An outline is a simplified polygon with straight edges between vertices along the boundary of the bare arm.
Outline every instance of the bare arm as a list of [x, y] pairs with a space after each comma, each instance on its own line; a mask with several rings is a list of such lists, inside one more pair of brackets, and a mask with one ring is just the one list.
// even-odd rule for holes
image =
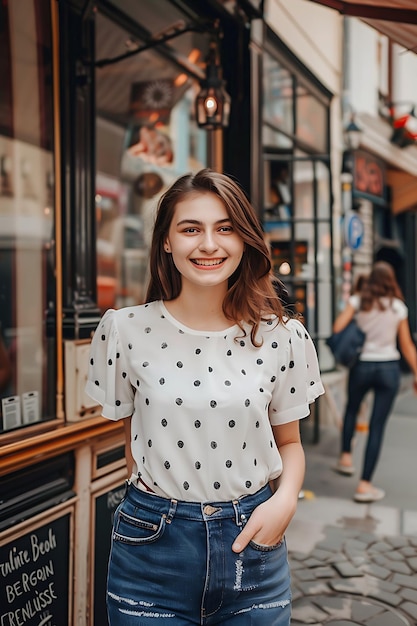
[[123, 421], [125, 436], [125, 453], [127, 469], [129, 479], [131, 475], [133, 470], [134, 465], [134, 461], [131, 450], [131, 422], [132, 418], [131, 416], [124, 419]]
[[417, 351], [410, 332], [408, 321], [409, 320], [405, 319], [400, 322], [398, 329], [398, 341], [401, 352], [413, 373], [414, 379], [413, 384], [414, 390], [417, 394]]
[[353, 306], [348, 303], [346, 307], [336, 318], [333, 325], [333, 332], [337, 333], [343, 330], [349, 323], [353, 318], [355, 314], [355, 310]]
[[274, 436], [283, 461], [283, 471], [277, 482], [278, 487], [273, 496], [255, 509], [245, 527], [237, 538], [232, 548], [237, 553], [244, 549], [251, 539], [262, 545], [273, 546], [280, 542], [296, 510], [299, 492], [302, 486], [305, 472], [305, 459], [300, 437], [299, 426], [299, 420], [279, 426], [273, 427]]

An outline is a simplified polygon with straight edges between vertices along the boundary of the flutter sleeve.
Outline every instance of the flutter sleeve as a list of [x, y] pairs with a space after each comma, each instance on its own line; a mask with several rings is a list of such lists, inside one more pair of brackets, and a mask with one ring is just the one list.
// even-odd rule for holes
[[292, 319], [287, 322], [288, 340], [284, 356], [279, 365], [279, 370], [277, 374], [277, 383], [273, 392], [269, 408], [270, 421], [273, 426], [288, 423], [308, 416], [310, 412], [309, 405], [319, 396], [325, 392], [321, 381], [320, 372], [316, 350], [311, 338], [303, 325], [298, 320]]
[[130, 381], [128, 364], [118, 333], [115, 310], [110, 309], [103, 316], [95, 332], [91, 343], [87, 381], [85, 391], [90, 397], [103, 407], [102, 416], [115, 421], [132, 415], [134, 408], [134, 390]]

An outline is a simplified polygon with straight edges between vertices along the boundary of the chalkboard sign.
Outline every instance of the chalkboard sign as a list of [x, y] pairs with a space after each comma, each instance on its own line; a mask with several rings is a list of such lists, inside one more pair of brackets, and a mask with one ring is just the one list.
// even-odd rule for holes
[[106, 603], [106, 588], [108, 561], [111, 543], [111, 536], [114, 513], [125, 492], [125, 482], [111, 490], [97, 497], [95, 503], [94, 570], [94, 626], [108, 626]]
[[70, 521], [70, 512], [58, 518], [52, 520], [0, 547], [0, 626], [64, 626], [68, 624]]

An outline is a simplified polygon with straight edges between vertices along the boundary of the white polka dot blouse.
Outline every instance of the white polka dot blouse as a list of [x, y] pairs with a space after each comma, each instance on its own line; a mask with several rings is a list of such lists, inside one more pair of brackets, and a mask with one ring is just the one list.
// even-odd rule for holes
[[182, 500], [204, 502], [229, 500], [254, 493], [282, 472], [282, 461], [274, 440], [272, 427], [309, 416], [309, 404], [324, 392], [314, 345], [304, 326], [295, 319], [282, 324], [273, 319], [261, 323], [257, 338], [263, 344], [257, 348], [250, 342], [250, 327], [246, 326], [247, 335], [236, 325], [222, 331], [210, 332], [193, 330], [178, 322], [167, 310], [162, 301], [107, 311], [98, 326], [92, 341], [86, 393], [103, 407], [102, 416], [116, 421], [132, 415], [131, 447], [135, 465], [134, 476], [160, 496]]

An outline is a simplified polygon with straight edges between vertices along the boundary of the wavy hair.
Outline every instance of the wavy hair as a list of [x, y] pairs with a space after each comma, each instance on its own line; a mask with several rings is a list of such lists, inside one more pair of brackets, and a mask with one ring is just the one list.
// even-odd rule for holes
[[172, 300], [179, 296], [181, 289], [181, 275], [173, 263], [172, 255], [165, 252], [164, 246], [177, 204], [190, 194], [194, 195], [212, 193], [220, 199], [225, 207], [234, 229], [244, 242], [244, 251], [240, 264], [228, 281], [228, 289], [223, 302], [224, 315], [239, 326], [246, 335], [242, 322], [251, 325], [251, 342], [257, 347], [256, 335], [260, 322], [272, 315], [283, 321], [284, 310], [279, 296], [280, 284], [274, 288], [271, 278], [271, 264], [270, 255], [256, 214], [241, 187], [230, 177], [209, 169], [204, 169], [194, 174], [188, 174], [178, 178], [162, 196], [159, 202], [153, 233], [150, 255], [150, 280], [146, 296], [146, 302], [158, 300]]
[[365, 279], [361, 289], [361, 302], [360, 309], [364, 311], [370, 311], [375, 305], [381, 310], [385, 310], [385, 306], [380, 298], [388, 298], [392, 301], [393, 297], [404, 301], [404, 297], [396, 279], [395, 273], [393, 267], [388, 263], [383, 261], [379, 261], [374, 264], [369, 276]]

